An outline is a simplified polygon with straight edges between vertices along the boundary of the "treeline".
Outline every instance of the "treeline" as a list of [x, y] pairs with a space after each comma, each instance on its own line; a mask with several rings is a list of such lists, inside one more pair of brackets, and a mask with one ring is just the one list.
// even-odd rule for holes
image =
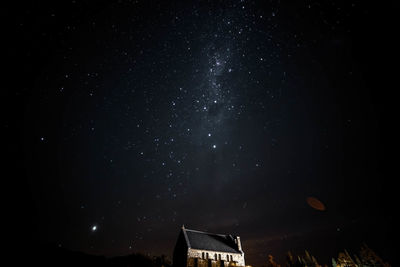
[[300, 255], [294, 255], [290, 252], [287, 253], [286, 262], [282, 265], [276, 262], [272, 255], [268, 255], [267, 264], [261, 267], [331, 267], [329, 266], [336, 267], [391, 267], [391, 265], [378, 256], [374, 251], [365, 244], [363, 244], [360, 249], [358, 254], [351, 254], [346, 250], [339, 253], [337, 258], [332, 258], [330, 264], [322, 264], [318, 263], [317, 259], [306, 250], [304, 254]]

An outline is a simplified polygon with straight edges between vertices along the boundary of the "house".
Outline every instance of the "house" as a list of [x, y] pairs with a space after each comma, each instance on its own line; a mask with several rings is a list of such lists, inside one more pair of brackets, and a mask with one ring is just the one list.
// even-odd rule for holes
[[193, 230], [187, 229], [183, 226], [182, 226], [173, 254], [173, 267], [217, 267], [240, 266], [245, 266], [244, 252], [243, 252], [239, 236], [216, 234]]

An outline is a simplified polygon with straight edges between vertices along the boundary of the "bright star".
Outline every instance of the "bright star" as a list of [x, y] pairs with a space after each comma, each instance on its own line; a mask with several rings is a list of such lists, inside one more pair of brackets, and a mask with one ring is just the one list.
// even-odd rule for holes
[[95, 224], [93, 227], [92, 225], [92, 230], [93, 232], [97, 230], [97, 226]]

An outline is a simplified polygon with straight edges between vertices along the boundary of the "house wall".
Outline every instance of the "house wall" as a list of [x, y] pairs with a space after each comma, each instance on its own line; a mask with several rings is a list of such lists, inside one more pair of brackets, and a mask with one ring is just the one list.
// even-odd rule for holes
[[175, 246], [173, 254], [173, 266], [176, 267], [186, 267], [187, 265], [187, 257], [184, 256], [187, 254], [188, 248], [186, 244], [185, 238], [182, 232], [183, 231], [181, 231], [178, 237], [178, 239]]
[[[244, 253], [232, 253], [220, 252], [205, 250], [201, 250], [189, 248], [187, 254], [188, 259], [193, 258], [198, 260], [193, 260], [192, 267], [222, 267], [229, 264], [231, 262], [235, 262], [237, 266], [245, 266]], [[206, 263], [202, 262], [207, 260], [206, 256], [208, 252], [208, 260], [212, 262]], [[203, 252], [204, 254], [204, 260], [203, 257]], [[214, 256], [217, 255], [217, 258]]]

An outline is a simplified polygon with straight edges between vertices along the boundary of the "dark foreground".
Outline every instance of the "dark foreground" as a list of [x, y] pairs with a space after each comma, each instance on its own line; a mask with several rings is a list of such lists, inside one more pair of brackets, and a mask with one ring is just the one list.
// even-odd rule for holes
[[93, 266], [100, 267], [104, 266], [123, 267], [139, 266], [142, 267], [171, 267], [170, 261], [164, 256], [156, 256], [152, 257], [138, 253], [130, 254], [130, 255], [107, 258], [103, 256], [90, 255], [82, 252], [74, 251], [59, 247], [53, 246], [44, 246], [46, 247], [34, 248], [28, 254], [20, 257], [14, 257], [12, 266], [58, 266], [62, 267], [67, 266]]
[[[103, 256], [92, 255], [77, 251], [73, 251], [57, 246], [45, 246], [33, 248], [26, 253], [18, 256], [11, 257], [11, 261], [7, 260], [11, 266], [62, 266], [94, 266], [99, 267], [103, 266], [124, 267], [172, 267], [172, 263], [165, 255], [159, 256], [150, 256], [138, 253], [134, 253], [129, 255], [107, 258]], [[346, 266], [357, 266], [361, 267], [368, 266], [391, 267], [392, 265], [381, 258], [371, 249], [365, 244], [363, 244], [359, 253], [352, 255], [346, 250], [340, 252], [338, 256], [333, 258], [329, 264], [321, 264], [310, 254], [306, 250], [304, 255], [294, 255], [289, 252], [285, 262], [275, 262], [274, 257], [269, 255], [262, 267], [314, 267], [331, 266], [335, 267]]]

